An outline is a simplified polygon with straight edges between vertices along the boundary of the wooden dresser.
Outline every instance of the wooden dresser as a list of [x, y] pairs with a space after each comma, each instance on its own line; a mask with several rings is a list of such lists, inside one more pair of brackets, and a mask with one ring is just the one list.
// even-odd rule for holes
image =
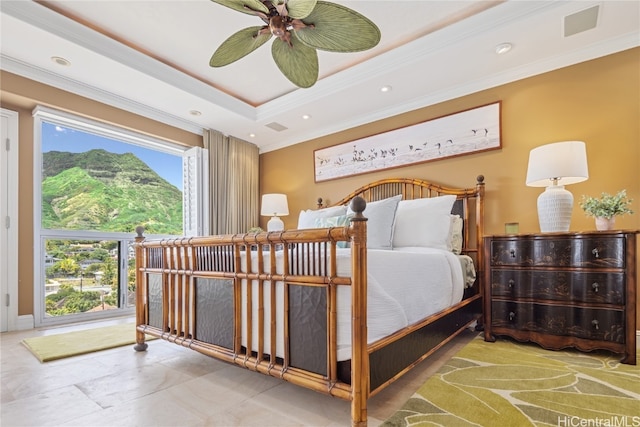
[[580, 233], [554, 233], [496, 236], [485, 236], [484, 336], [486, 341], [495, 341], [495, 335], [506, 335], [521, 341], [532, 341], [548, 349], [557, 350], [568, 347], [574, 347], [582, 351], [601, 349], [623, 354], [622, 363], [636, 364], [636, 231], [582, 232]]

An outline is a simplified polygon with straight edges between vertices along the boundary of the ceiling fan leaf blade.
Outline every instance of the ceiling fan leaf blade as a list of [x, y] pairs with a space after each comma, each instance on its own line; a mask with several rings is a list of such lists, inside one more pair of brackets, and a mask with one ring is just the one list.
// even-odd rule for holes
[[287, 9], [289, 17], [296, 19], [302, 19], [307, 17], [313, 10], [317, 4], [317, 0], [289, 0], [286, 4]]
[[375, 47], [380, 40], [381, 35], [378, 27], [370, 20], [356, 11], [341, 5], [317, 0], [316, 8], [302, 21], [308, 24], [314, 24], [313, 28], [305, 27], [294, 32], [304, 44], [317, 49], [335, 52], [356, 52], [365, 50]]
[[307, 88], [313, 86], [317, 80], [319, 71], [317, 50], [303, 44], [293, 36], [291, 39], [292, 46], [278, 38], [274, 39], [272, 46], [272, 55], [276, 64], [282, 73], [295, 85], [302, 88]]
[[271, 37], [271, 33], [267, 32], [261, 35], [258, 34], [263, 27], [258, 26], [246, 28], [232, 35], [221, 44], [211, 57], [209, 64], [212, 67], [221, 67], [232, 63], [254, 51], [268, 41]]
[[[250, 9], [268, 14], [268, 8], [259, 0], [210, 0], [213, 2], [243, 13], [254, 15], [254, 14]], [[249, 9], [244, 6], [246, 5]]]

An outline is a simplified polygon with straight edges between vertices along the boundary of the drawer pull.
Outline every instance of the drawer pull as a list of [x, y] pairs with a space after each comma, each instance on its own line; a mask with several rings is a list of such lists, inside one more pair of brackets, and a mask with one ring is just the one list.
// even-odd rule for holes
[[599, 258], [599, 252], [598, 248], [594, 248], [592, 251], [592, 254], [596, 257], [594, 258]]
[[599, 330], [599, 321], [594, 319], [591, 323], [595, 330]]
[[512, 311], [513, 312], [509, 312], [509, 321], [512, 322], [513, 322], [516, 316], [516, 313]]
[[510, 279], [508, 282], [508, 287], [511, 288], [514, 286], [515, 282], [513, 279]]
[[598, 293], [599, 289], [599, 284], [596, 282], [595, 281], [592, 285], [592, 289], [593, 289], [595, 293]]
[[516, 250], [512, 248], [512, 249], [509, 250], [509, 253], [511, 258], [515, 258], [516, 256], [515, 251]]

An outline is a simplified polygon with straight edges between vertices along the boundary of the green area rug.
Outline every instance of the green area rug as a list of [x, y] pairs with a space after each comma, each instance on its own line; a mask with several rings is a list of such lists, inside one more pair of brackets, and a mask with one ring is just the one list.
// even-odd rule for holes
[[[93, 329], [81, 330], [57, 334], [24, 339], [22, 342], [41, 362], [45, 362], [117, 347], [127, 345], [133, 345], [135, 342], [135, 325], [132, 323], [127, 323]], [[153, 337], [146, 336], [147, 341]]]
[[434, 375], [391, 417], [383, 423], [383, 427], [400, 426], [498, 426], [502, 427], [543, 426], [623, 426], [640, 425], [640, 365], [633, 366], [619, 363], [620, 356], [606, 352], [584, 353], [572, 350], [550, 351], [533, 344], [501, 339], [494, 343], [486, 343], [480, 335], [463, 348]]

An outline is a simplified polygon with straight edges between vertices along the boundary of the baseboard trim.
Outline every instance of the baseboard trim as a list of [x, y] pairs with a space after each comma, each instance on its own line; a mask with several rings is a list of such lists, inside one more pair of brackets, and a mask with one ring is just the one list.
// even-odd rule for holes
[[35, 325], [34, 316], [32, 315], [21, 315], [23, 316], [18, 316], [15, 326], [15, 330], [23, 330], [34, 329]]

